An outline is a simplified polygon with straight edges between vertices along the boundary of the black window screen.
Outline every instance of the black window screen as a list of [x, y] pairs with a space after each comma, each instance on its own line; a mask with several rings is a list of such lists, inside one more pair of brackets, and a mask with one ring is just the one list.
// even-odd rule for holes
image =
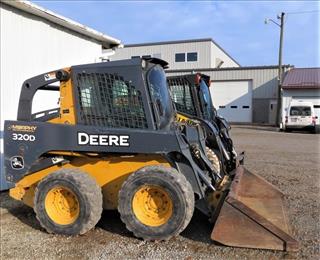
[[79, 73], [76, 78], [80, 107], [80, 122], [85, 123], [83, 124], [115, 128], [147, 128], [147, 124], [146, 117], [140, 92], [136, 90], [134, 86], [120, 76], [106, 73]]
[[167, 80], [170, 87], [172, 98], [178, 112], [180, 112], [196, 116], [196, 113], [191, 93], [191, 89], [189, 84], [187, 80], [182, 78], [171, 78]]

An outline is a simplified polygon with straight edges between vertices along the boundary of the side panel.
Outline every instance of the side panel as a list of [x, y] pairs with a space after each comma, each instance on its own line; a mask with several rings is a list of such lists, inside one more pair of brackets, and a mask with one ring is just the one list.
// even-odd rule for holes
[[161, 155], [139, 155], [133, 156], [112, 156], [92, 158], [87, 157], [75, 158], [65, 165], [56, 165], [27, 176], [17, 183], [15, 188], [10, 190], [10, 195], [16, 199], [21, 200], [26, 204], [33, 207], [34, 190], [38, 182], [46, 176], [54, 172], [63, 168], [77, 168], [87, 173], [95, 179], [98, 184], [102, 189], [103, 197], [103, 203], [104, 209], [117, 209], [118, 193], [123, 183], [130, 174], [142, 167], [150, 165], [157, 165], [161, 164], [170, 167], [170, 165]]
[[40, 156], [50, 151], [63, 151], [84, 152], [107, 153], [134, 154], [134, 153], [163, 154], [174, 151], [180, 151], [180, 147], [174, 131], [158, 131], [130, 129], [109, 129], [105, 128], [76, 125], [65, 125], [37, 122], [5, 121], [5, 128], [4, 144], [5, 152], [5, 172], [7, 180], [11, 182], [15, 182], [22, 178], [30, 169], [34, 163], [36, 163]]

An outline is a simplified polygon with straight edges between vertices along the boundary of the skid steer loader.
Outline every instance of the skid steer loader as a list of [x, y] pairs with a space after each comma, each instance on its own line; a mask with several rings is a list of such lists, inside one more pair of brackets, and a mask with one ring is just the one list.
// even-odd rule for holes
[[210, 82], [210, 77], [203, 74], [197, 73], [195, 74], [191, 74], [176, 76], [171, 76], [167, 77], [169, 88], [172, 94], [172, 98], [177, 112], [177, 121], [188, 124], [194, 125], [198, 123], [202, 125], [205, 130], [207, 137], [206, 144], [209, 149], [214, 152], [214, 156], [222, 162], [221, 169], [225, 175], [233, 171], [236, 167], [236, 162], [237, 154], [234, 148], [232, 139], [229, 134], [230, 126], [228, 122], [222, 117], [217, 114], [216, 110], [213, 106], [209, 90]]
[[[194, 73], [185, 75], [171, 76], [167, 77], [168, 84], [177, 113], [176, 117], [177, 121], [185, 124], [192, 125], [201, 124], [206, 133], [206, 144], [207, 148], [214, 152], [215, 157], [221, 161], [223, 173], [228, 176], [234, 174], [236, 171], [238, 157], [229, 134], [231, 127], [227, 121], [222, 117], [218, 115], [216, 110], [213, 105], [209, 89], [210, 85], [210, 76], [200, 73]], [[238, 187], [233, 189], [225, 200], [227, 202], [220, 212], [220, 218], [217, 222], [211, 236], [213, 240], [228, 245], [239, 246], [243, 245], [247, 227], [244, 225], [242, 230], [238, 227], [230, 232], [225, 231], [229, 225], [233, 225], [236, 218], [235, 209], [232, 214], [229, 204], [243, 212], [247, 217], [252, 218], [258, 223], [262, 221], [273, 222], [268, 226], [275, 225], [280, 229], [285, 225], [284, 231], [289, 233], [291, 229], [287, 226], [288, 221], [286, 216], [286, 212], [282, 204], [284, 195], [278, 190], [259, 176], [252, 173], [243, 167], [241, 171], [235, 179], [233, 185]], [[255, 247], [252, 242], [256, 237], [253, 236], [251, 243], [248, 239], [246, 246], [250, 246]], [[252, 197], [251, 203], [239, 204], [239, 202], [248, 202], [248, 197]], [[291, 238], [288, 241], [296, 246], [297, 244], [295, 240]], [[264, 244], [264, 248], [268, 247], [267, 242], [263, 241], [260, 245]], [[244, 221], [247, 219], [240, 214], [238, 217]], [[266, 210], [261, 210], [261, 207], [270, 208]], [[244, 152], [240, 154], [243, 161]], [[239, 182], [242, 177], [241, 184], [234, 184]], [[221, 194], [216, 190], [216, 196]], [[284, 239], [289, 236], [283, 234]], [[267, 198], [268, 189], [270, 198]], [[275, 218], [281, 219], [279, 223]], [[249, 221], [246, 225], [250, 226]], [[241, 186], [243, 191], [239, 190]], [[228, 218], [228, 222], [224, 221]], [[269, 247], [272, 247], [270, 243]]]
[[[74, 66], [36, 76], [25, 81], [21, 89], [17, 121], [5, 121], [4, 138], [5, 172], [6, 179], [16, 185], [10, 191], [10, 196], [25, 203], [33, 208], [40, 223], [48, 232], [69, 235], [83, 234], [94, 227], [99, 220], [103, 209], [118, 209], [121, 219], [129, 230], [136, 236], [147, 240], [165, 240], [177, 235], [185, 229], [191, 218], [195, 207], [216, 221], [215, 231], [221, 236], [218, 242], [242, 247], [265, 248], [284, 250], [297, 250], [297, 242], [288, 235], [286, 219], [279, 210], [282, 202], [281, 193], [256, 175], [248, 175], [238, 161], [231, 181], [225, 182], [224, 192], [218, 199], [215, 195], [217, 188], [217, 176], [205, 153], [206, 138], [205, 133], [200, 125], [193, 126], [177, 124], [174, 119], [175, 113], [169, 92], [163, 67], [168, 63], [158, 59], [133, 59], [93, 64]], [[33, 97], [38, 90], [59, 91], [60, 97], [59, 107], [37, 113], [32, 113]], [[250, 208], [249, 203], [260, 203], [260, 210]], [[273, 213], [272, 218], [264, 217], [269, 214]]]

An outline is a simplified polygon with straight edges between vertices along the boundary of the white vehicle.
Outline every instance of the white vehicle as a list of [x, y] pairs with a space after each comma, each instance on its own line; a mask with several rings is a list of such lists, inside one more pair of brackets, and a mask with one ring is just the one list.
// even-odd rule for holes
[[302, 101], [292, 101], [289, 106], [286, 112], [285, 120], [283, 128], [285, 131], [289, 131], [297, 129], [302, 130], [309, 130], [313, 132], [317, 132], [319, 125], [319, 120], [317, 115], [316, 115], [314, 107], [312, 102]]

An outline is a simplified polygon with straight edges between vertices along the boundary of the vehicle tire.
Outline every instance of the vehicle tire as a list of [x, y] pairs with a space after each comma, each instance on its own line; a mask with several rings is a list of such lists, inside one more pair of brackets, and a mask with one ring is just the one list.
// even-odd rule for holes
[[93, 178], [86, 173], [76, 169], [61, 169], [47, 176], [39, 182], [36, 188], [34, 202], [34, 210], [39, 221], [42, 227], [46, 229], [48, 233], [53, 233], [67, 235], [73, 235], [84, 234], [95, 226], [101, 217], [103, 201], [101, 189]]
[[315, 126], [314, 125], [314, 130], [313, 128], [311, 132], [315, 134], [319, 133], [319, 127]]
[[176, 169], [162, 166], [147, 166], [140, 169], [128, 177], [128, 178], [123, 184], [119, 193], [118, 210], [122, 220], [126, 226], [135, 236], [148, 241], [161, 240], [167, 240], [174, 236], [176, 236], [184, 230], [189, 223], [192, 217], [194, 209], [194, 194], [191, 185], [187, 180], [183, 174], [179, 173]]
[[221, 164], [220, 159], [217, 154], [218, 154], [218, 152], [217, 150], [213, 150], [208, 147], [206, 147], [206, 154], [210, 162], [211, 162], [214, 169], [218, 174], [221, 174], [222, 170], [221, 172]]

